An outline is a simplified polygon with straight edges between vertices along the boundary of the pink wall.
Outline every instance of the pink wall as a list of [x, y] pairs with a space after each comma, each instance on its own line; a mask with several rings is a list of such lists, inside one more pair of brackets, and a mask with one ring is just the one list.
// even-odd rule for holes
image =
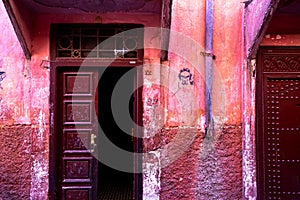
[[0, 157], [0, 190], [1, 198], [8, 199], [21, 199], [19, 198], [28, 199], [30, 195], [31, 167], [30, 161], [31, 157], [30, 153], [32, 149], [30, 145], [31, 141], [30, 136], [31, 136], [30, 117], [28, 111], [30, 104], [28, 97], [30, 81], [29, 81], [26, 67], [27, 63], [21, 48], [7, 14], [1, 1], [0, 6], [0, 25], [1, 29], [0, 46], [0, 71], [6, 72], [6, 78], [1, 82], [0, 93], [0, 146], [1, 150]]
[[[165, 129], [160, 134], [160, 143], [154, 146], [157, 150], [152, 153], [160, 159], [160, 165], [155, 168], [161, 176], [156, 182], [160, 184], [160, 199], [242, 199], [242, 158], [241, 154], [242, 148], [242, 132], [241, 125], [242, 121], [241, 68], [243, 61], [242, 14], [243, 4], [236, 1], [214, 1], [214, 27], [213, 54], [217, 56], [213, 66], [213, 89], [212, 93], [213, 109], [213, 116], [215, 124], [213, 132], [209, 132], [207, 136], [203, 139], [204, 125], [205, 100], [204, 91], [205, 68], [203, 55], [205, 42], [205, 1], [197, 1], [192, 4], [186, 1], [173, 1], [171, 36], [170, 41], [170, 49], [167, 75], [163, 75], [167, 84], [169, 90], [176, 91], [176, 95], [169, 93], [165, 94], [167, 105]], [[194, 76], [194, 84], [182, 86], [177, 75], [183, 67], [189, 68]], [[174, 162], [168, 157], [171, 155], [178, 156]], [[177, 142], [177, 152], [175, 153], [172, 147]], [[184, 153], [180, 154], [180, 147], [184, 147]], [[176, 137], [180, 138], [182, 142], [176, 141]]]
[[253, 46], [255, 42], [257, 42], [263, 24], [266, 19], [267, 14], [273, 3], [271, 0], [263, 0], [265, 1], [257, 0], [253, 0], [245, 10], [245, 43], [246, 53], [247, 57], [251, 56]]
[[243, 143], [242, 147], [243, 151], [243, 199], [257, 199], [256, 160], [256, 112], [255, 108], [256, 104], [255, 100], [256, 98], [256, 78], [252, 75], [255, 74], [256, 62], [255, 58], [257, 49], [260, 42], [261, 38], [266, 30], [268, 20], [268, 14], [275, 11], [271, 9], [275, 1], [268, 0], [264, 1], [254, 0], [243, 11], [244, 28], [243, 32], [244, 44], [244, 54], [243, 52], [244, 61], [242, 65], [242, 91], [243, 125], [242, 129], [243, 135]]
[[[143, 24], [147, 27], [160, 27], [160, 16], [153, 14], [140, 14], [112, 13], [106, 14], [87, 14], [83, 16], [77, 14], [71, 15], [59, 14], [54, 16], [52, 15], [40, 15], [36, 19], [35, 23], [35, 27], [33, 37], [33, 52], [32, 61], [36, 67], [39, 67], [41, 60], [49, 60], [49, 41], [50, 35], [49, 35], [51, 23], [98, 23], [99, 16], [101, 17], [102, 23], [134, 23]], [[154, 44], [159, 44], [159, 37], [157, 37], [158, 32], [154, 29], [149, 30], [145, 29], [144, 43], [159, 46]], [[35, 80], [41, 84], [37, 89], [37, 94], [43, 87], [45, 93], [49, 95], [49, 80], [48, 76], [44, 76], [41, 74], [35, 74], [41, 81]], [[159, 60], [160, 51], [156, 49], [150, 48], [146, 48], [144, 52], [144, 56], [145, 60]], [[49, 116], [48, 109], [45, 113], [45, 116]], [[48, 183], [46, 182], [42, 184], [46, 187]], [[47, 158], [45, 157], [44, 163], [47, 163]], [[48, 168], [43, 171], [47, 172]], [[46, 131], [46, 135], [50, 134]], [[48, 96], [46, 100], [48, 101]], [[39, 104], [38, 102], [35, 103]], [[31, 195], [35, 196], [34, 194]]]
[[[165, 124], [164, 128], [160, 134], [160, 141], [158, 152], [160, 152], [160, 167], [159, 165], [160, 176], [159, 181], [161, 186], [159, 196], [160, 199], [198, 199], [199, 181], [198, 176], [200, 147], [204, 130], [204, 115], [205, 111], [204, 82], [205, 77], [204, 64], [204, 57], [200, 54], [204, 52], [205, 16], [205, 1], [197, 1], [192, 4], [187, 1], [175, 0], [172, 6], [172, 16], [169, 55], [169, 61], [164, 72], [162, 83], [165, 87], [163, 91], [166, 109], [165, 114]], [[179, 76], [182, 69], [188, 69], [192, 75], [192, 80], [187, 79], [184, 85]]]
[[[42, 65], [43, 61], [49, 61], [49, 56], [50, 23], [98, 23], [99, 15], [104, 23], [139, 23], [147, 26], [160, 27], [160, 16], [157, 14], [129, 14], [125, 13], [97, 14], [77, 15], [59, 14], [54, 16], [45, 14], [37, 16], [33, 14], [29, 17], [20, 21], [27, 20], [31, 22], [33, 29], [29, 32], [25, 32], [25, 36], [29, 34], [31, 39], [29, 43], [32, 55], [30, 62], [26, 60], [14, 32], [2, 3], [1, 4], [1, 26], [3, 29], [3, 34], [0, 40], [1, 56], [0, 54], [1, 63], [0, 70], [6, 72], [7, 76], [2, 83], [2, 87], [0, 95], [1, 107], [0, 122], [1, 130], [1, 143], [2, 151], [0, 160], [2, 168], [0, 168], [1, 177], [5, 177], [3, 173], [10, 172], [7, 178], [0, 179], [3, 190], [0, 191], [3, 198], [46, 199], [48, 195], [49, 147], [49, 117], [50, 71]], [[159, 50], [151, 49], [145, 49], [145, 58], [159, 60]], [[155, 42], [159, 44], [159, 36], [154, 39], [153, 34], [157, 34], [150, 31], [145, 33], [145, 43]], [[22, 30], [26, 30], [29, 26], [21, 26]], [[9, 170], [9, 165], [17, 166]], [[12, 145], [8, 144], [13, 140]], [[16, 155], [11, 153], [16, 151]]]
[[[205, 0], [196, 0], [192, 5], [189, 1], [173, 0], [169, 60], [160, 64], [160, 29], [150, 27], [160, 27], [160, 16], [156, 14], [140, 14], [117, 13], [95, 14], [43, 14], [31, 16], [32, 28], [30, 35], [32, 57], [30, 61], [26, 61], [11, 25], [2, 4], [0, 12], [2, 32], [3, 37], [0, 38], [0, 71], [5, 71], [7, 76], [2, 82], [0, 90], [0, 133], [0, 145], [3, 150], [0, 156], [0, 183], [3, 187], [3, 198], [12, 196], [39, 199], [47, 198], [48, 184], [49, 140], [49, 99], [50, 87], [49, 70], [40, 64], [44, 61], [49, 61], [50, 23], [99, 23], [100, 16], [102, 23], [140, 23], [145, 25], [145, 40], [143, 100], [144, 104], [144, 146], [146, 153], [144, 157], [144, 173], [143, 177], [144, 199], [150, 200], [167, 199], [256, 199], [255, 172], [255, 109], [255, 79], [251, 76], [256, 63], [246, 59], [259, 34], [264, 18], [264, 14], [270, 5], [270, 1], [253, 0], [246, 10], [240, 1], [228, 1], [214, 0], [213, 53], [216, 57], [213, 63], [213, 89], [212, 93], [214, 128], [204, 139], [205, 119], [205, 63], [204, 50], [205, 42]], [[298, 36], [270, 35], [263, 38], [262, 45], [270, 45], [298, 44]], [[181, 70], [188, 68], [193, 76], [185, 82], [179, 78]]]
[[[242, 40], [241, 36], [242, 22], [241, 3], [233, 1], [227, 2], [215, 1], [214, 28], [214, 53], [217, 57], [214, 62], [213, 97], [213, 115], [215, 122], [215, 131], [210, 133], [203, 139], [205, 119], [204, 73], [205, 69], [204, 61], [205, 31], [205, 0], [198, 1], [193, 4], [179, 0], [173, 2], [173, 7], [169, 61], [161, 64], [159, 60], [160, 46], [160, 32], [156, 29], [145, 29], [145, 61], [144, 70], [150, 70], [150, 74], [144, 76], [144, 107], [145, 147], [150, 153], [144, 156], [144, 199], [196, 199], [200, 196], [204, 198], [220, 198], [229, 197], [240, 198], [242, 189], [241, 176], [241, 126], [241, 64]], [[100, 15], [103, 23], [141, 23], [148, 27], [160, 27], [160, 16], [151, 14], [133, 14], [98, 14], [75, 15], [65, 14], [32, 16], [33, 29], [31, 34], [32, 52], [32, 57], [31, 61], [20, 60], [20, 72], [14, 75], [20, 84], [21, 89], [17, 89], [14, 97], [8, 91], [17, 88], [13, 84], [5, 95], [5, 100], [12, 103], [10, 108], [15, 110], [5, 123], [13, 125], [16, 121], [20, 124], [25, 124], [31, 133], [27, 140], [30, 141], [30, 163], [26, 162], [30, 169], [30, 177], [31, 191], [26, 193], [33, 198], [46, 198], [48, 189], [48, 172], [49, 150], [48, 144], [49, 130], [49, 69], [44, 68], [41, 64], [44, 60], [49, 60], [49, 35], [51, 23], [97, 23]], [[193, 76], [191, 80], [187, 80], [186, 85], [178, 76], [186, 67]], [[158, 99], [158, 106], [146, 103], [148, 99]], [[14, 130], [23, 130], [14, 126]], [[226, 168], [230, 164], [233, 169]]]
[[26, 62], [20, 45], [11, 25], [8, 16], [1, 2], [1, 25], [2, 31], [0, 40], [1, 44], [0, 61], [0, 67], [1, 71], [5, 71], [7, 76], [2, 83], [1, 96], [1, 115], [0, 119], [2, 124], [13, 124], [22, 121], [21, 117], [27, 118], [31, 117], [26, 112], [24, 108], [25, 104], [28, 104], [28, 100], [26, 103], [26, 96], [24, 100], [24, 94], [26, 95], [28, 92], [26, 86], [28, 86], [28, 82], [26, 79], [26, 70], [24, 66]]
[[228, 1], [224, 2], [220, 1], [215, 1], [214, 30], [213, 52], [216, 56], [216, 60], [214, 62], [214, 75], [220, 74], [220, 80], [217, 78], [214, 79], [213, 98], [213, 104], [214, 114], [218, 119], [217, 123], [222, 123], [230, 125], [239, 125], [241, 122], [241, 116], [242, 112], [241, 107], [241, 68], [243, 61], [243, 43], [241, 32], [242, 34], [242, 12], [243, 4], [235, 1]]

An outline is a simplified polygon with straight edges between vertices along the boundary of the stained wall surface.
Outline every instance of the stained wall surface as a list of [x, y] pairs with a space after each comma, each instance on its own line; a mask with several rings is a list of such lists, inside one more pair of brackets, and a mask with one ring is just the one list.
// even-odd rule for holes
[[263, 24], [266, 19], [267, 14], [271, 11], [272, 5], [272, 1], [270, 0], [261, 1], [259, 0], [253, 0], [247, 7], [245, 10], [245, 37], [245, 41], [246, 53], [248, 57], [251, 55], [252, 47], [253, 49], [253, 44], [258, 42], [258, 38], [260, 33], [261, 33]]
[[0, 90], [0, 146], [1, 150], [0, 157], [0, 196], [4, 199], [27, 199], [30, 197], [31, 181], [31, 167], [32, 137], [31, 137], [35, 130], [31, 125], [30, 115], [29, 111], [30, 103], [29, 86], [30, 82], [28, 81], [26, 68], [25, 70], [26, 61], [20, 45], [2, 3], [0, 3], [0, 25], [1, 29], [0, 48], [0, 71], [5, 73], [5, 78], [1, 81]]
[[[30, 50], [32, 54], [31, 60], [26, 60], [2, 4], [0, 9], [2, 33], [0, 40], [0, 71], [6, 71], [6, 78], [1, 82], [0, 95], [0, 146], [2, 150], [0, 156], [0, 198], [33, 199], [46, 199], [49, 186], [48, 178], [49, 170], [49, 114], [50, 76], [50, 69], [43, 64], [49, 60], [50, 23], [98, 23], [99, 15], [103, 23], [142, 23], [146, 28], [144, 41], [145, 45], [144, 55], [143, 94], [144, 150], [143, 173], [143, 197], [148, 200], [169, 199], [239, 199], [255, 197], [255, 187], [252, 179], [243, 179], [243, 159], [253, 159], [243, 155], [243, 132], [246, 126], [243, 122], [243, 100], [244, 102], [243, 90], [248, 91], [246, 99], [251, 106], [251, 88], [243, 88], [249, 83], [244, 80], [245, 56], [259, 32], [263, 17], [263, 13], [268, 6], [268, 1], [252, 1], [260, 5], [258, 10], [253, 8], [251, 4], [245, 16], [249, 24], [244, 36], [244, 4], [234, 0], [228, 1], [214, 0], [213, 45], [213, 53], [216, 58], [213, 62], [213, 89], [210, 93], [212, 100], [212, 114], [214, 123], [206, 134], [205, 113], [205, 61], [206, 57], [205, 42], [205, 0], [196, 0], [192, 5], [189, 1], [173, 0], [169, 49], [169, 60], [161, 63], [160, 58], [160, 27], [161, 16], [157, 14], [137, 13], [112, 13], [98, 14], [86, 13], [82, 15], [60, 13], [54, 16], [49, 14], [41, 14], [32, 18], [31, 43]], [[250, 182], [249, 190], [244, 190], [244, 185]], [[255, 145], [249, 141], [251, 149]]]
[[[242, 135], [241, 68], [243, 60], [242, 19], [243, 3], [234, 1], [214, 1], [213, 54], [217, 57], [213, 62], [213, 89], [211, 93], [213, 105], [213, 115], [214, 125], [204, 138], [205, 126], [205, 63], [205, 12], [205, 1], [197, 1], [191, 4], [187, 1], [173, 1], [169, 57], [169, 61], [161, 67], [161, 84], [167, 87], [168, 91], [164, 89], [162, 93], [166, 108], [164, 114], [165, 118], [164, 127], [155, 136], [146, 140], [151, 154], [146, 163], [153, 163], [150, 168], [153, 172], [151, 181], [157, 185], [151, 197], [144, 199], [242, 199], [243, 188], [242, 183]], [[184, 68], [188, 68], [193, 76], [192, 84], [189, 79], [185, 82], [178, 77]]]

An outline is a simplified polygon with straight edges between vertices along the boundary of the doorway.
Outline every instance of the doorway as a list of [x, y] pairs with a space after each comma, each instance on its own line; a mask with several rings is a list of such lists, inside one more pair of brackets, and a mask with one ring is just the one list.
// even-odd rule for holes
[[258, 168], [257, 172], [258, 188], [258, 195], [259, 199], [284, 199], [293, 200], [300, 199], [300, 150], [299, 146], [300, 140], [300, 48], [268, 47], [260, 48], [258, 60], [257, 95], [257, 148]]
[[[51, 81], [50, 92], [50, 134], [49, 199], [80, 200], [112, 199], [117, 200], [142, 199], [142, 177], [141, 170], [142, 162], [141, 158], [137, 153], [142, 152], [142, 139], [135, 136], [142, 134], [142, 129], [135, 125], [142, 125], [142, 87], [135, 89], [142, 81], [142, 70], [143, 58], [143, 29], [137, 29], [140, 25], [124, 24], [88, 25], [74, 24], [70, 25], [59, 24], [51, 26], [51, 63], [50, 77]], [[125, 152], [129, 152], [130, 156], [124, 158], [106, 148], [108, 143]], [[108, 38], [110, 38], [105, 45], [97, 45]], [[134, 30], [129, 32], [122, 32], [132, 29]]]
[[[134, 184], [134, 158], [133, 154], [134, 148], [134, 142], [132, 134], [132, 131], [134, 127], [133, 117], [134, 105], [134, 82], [136, 71], [133, 67], [107, 67], [103, 73], [98, 83], [98, 92], [99, 96], [98, 105], [99, 110], [98, 119], [101, 129], [106, 137], [117, 147], [128, 152], [132, 152], [131, 156], [126, 158], [118, 157], [121, 155], [110, 155], [111, 152], [108, 147], [106, 150], [102, 145], [98, 147], [98, 152], [100, 152], [101, 156], [108, 157], [114, 162], [118, 162], [117, 166], [107, 166], [110, 164], [99, 162], [98, 165], [98, 200], [105, 200], [109, 199], [118, 200], [129, 200], [133, 199]], [[118, 92], [117, 100], [114, 100], [114, 92]], [[128, 107], [125, 109], [117, 109], [120, 107]], [[130, 168], [124, 169], [122, 166], [127, 166]], [[115, 110], [111, 109], [115, 106]], [[122, 118], [122, 122], [118, 120]], [[127, 122], [123, 121], [127, 119]]]

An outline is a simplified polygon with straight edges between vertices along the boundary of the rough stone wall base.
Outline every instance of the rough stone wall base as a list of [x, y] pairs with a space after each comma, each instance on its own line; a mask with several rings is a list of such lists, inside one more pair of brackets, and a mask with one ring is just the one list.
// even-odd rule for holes
[[[202, 133], [195, 131], [191, 134], [187, 133], [183, 134], [182, 141], [187, 141], [185, 137], [190, 138], [194, 136], [192, 143], [185, 150], [175, 161], [164, 164], [166, 159], [170, 159], [170, 154], [176, 154], [176, 152], [169, 148], [169, 154], [164, 154], [161, 150], [161, 162], [162, 164], [160, 181], [161, 185], [160, 195], [160, 199], [164, 200], [171, 199], [180, 199], [184, 200], [199, 199], [207, 200], [208, 199], [242, 199], [242, 131], [240, 125], [226, 125], [208, 135], [204, 139]], [[172, 137], [170, 141], [174, 140], [174, 130], [167, 131], [162, 135], [171, 135]], [[180, 134], [179, 129], [177, 133]], [[181, 146], [185, 144], [178, 144]], [[165, 149], [168, 148], [166, 144]]]
[[30, 199], [31, 175], [31, 149], [32, 151], [31, 142], [31, 134], [33, 129], [29, 126], [23, 126], [8, 126], [0, 127], [0, 173], [0, 199]]
[[48, 142], [46, 133], [48, 128], [46, 127], [26, 125], [8, 125], [0, 127], [0, 173], [0, 199], [47, 199], [48, 187], [48, 169], [49, 161]]
[[242, 199], [242, 133], [241, 126], [237, 125], [224, 125], [223, 127], [215, 131], [212, 135], [208, 135], [204, 140], [200, 151], [199, 164], [199, 191], [201, 199]]

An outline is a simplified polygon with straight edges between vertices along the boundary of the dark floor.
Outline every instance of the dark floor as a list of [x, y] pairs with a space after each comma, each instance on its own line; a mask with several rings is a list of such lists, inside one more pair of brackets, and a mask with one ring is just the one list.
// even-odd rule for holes
[[100, 186], [99, 191], [100, 193], [98, 197], [98, 200], [133, 200], [133, 195], [132, 186], [129, 184], [124, 183], [120, 182], [121, 183], [112, 183], [114, 184], [109, 183], [101, 185]]
[[[121, 172], [111, 169], [102, 166], [102, 167], [98, 168], [100, 169], [99, 178], [99, 183], [98, 187], [99, 189], [99, 193], [98, 200], [133, 200], [133, 174]], [[101, 177], [101, 171], [104, 172]]]
[[[125, 95], [123, 99], [126, 99], [126, 94], [132, 94], [134, 90], [134, 84], [135, 71], [128, 71], [133, 68], [127, 67], [107, 67], [98, 83], [99, 97], [99, 112], [100, 114], [98, 119], [105, 136], [114, 144], [125, 151], [133, 152], [133, 145], [132, 136], [127, 133], [131, 133], [133, 123], [128, 123], [126, 127], [120, 128], [117, 123], [111, 109], [111, 106], [128, 106], [129, 112], [132, 119], [133, 117], [133, 112], [134, 98], [131, 98], [130, 101], [123, 104], [119, 104], [126, 101], [118, 101], [112, 104], [112, 95], [116, 85], [125, 74], [131, 78], [121, 80], [126, 81], [126, 82], [122, 84], [122, 95]], [[133, 173], [127, 173], [112, 169], [99, 162], [98, 177], [99, 182], [98, 183], [99, 193], [98, 200], [133, 200]], [[108, 150], [99, 145], [99, 152], [110, 152]], [[133, 170], [133, 157], [125, 162], [131, 163]], [[97, 138], [101, 141], [101, 138]]]

